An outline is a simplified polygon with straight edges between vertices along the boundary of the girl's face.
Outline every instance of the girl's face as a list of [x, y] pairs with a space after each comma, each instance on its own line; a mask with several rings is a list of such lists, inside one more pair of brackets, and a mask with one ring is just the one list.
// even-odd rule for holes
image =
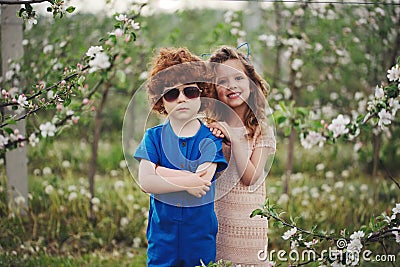
[[216, 87], [218, 99], [233, 109], [246, 105], [250, 95], [250, 81], [245, 72], [243, 64], [237, 59], [231, 59], [226, 61], [222, 64], [218, 65], [216, 69], [216, 75], [217, 77], [216, 82], [217, 86]]
[[176, 86], [172, 88], [167, 88], [164, 90], [162, 99], [164, 107], [170, 119], [176, 119], [182, 121], [187, 121], [193, 119], [197, 114], [201, 106], [200, 95], [201, 92], [196, 83], [192, 84], [188, 84]]

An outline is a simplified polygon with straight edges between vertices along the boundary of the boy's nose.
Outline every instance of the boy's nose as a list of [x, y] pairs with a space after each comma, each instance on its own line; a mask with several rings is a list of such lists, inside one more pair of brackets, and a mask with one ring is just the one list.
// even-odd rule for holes
[[178, 97], [178, 102], [186, 102], [187, 101], [187, 97], [184, 95], [183, 91], [180, 91]]

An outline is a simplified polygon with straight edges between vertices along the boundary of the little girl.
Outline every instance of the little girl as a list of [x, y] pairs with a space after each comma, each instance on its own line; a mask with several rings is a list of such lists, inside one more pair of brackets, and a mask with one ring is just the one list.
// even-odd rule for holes
[[272, 159], [276, 148], [276, 143], [272, 125], [267, 123], [266, 110], [267, 106], [266, 99], [268, 85], [255, 70], [253, 66], [243, 54], [230, 47], [221, 47], [211, 55], [209, 60], [215, 76], [214, 90], [211, 90], [211, 97], [216, 98], [218, 103], [214, 109], [213, 114], [218, 121], [210, 124], [209, 126], [214, 135], [225, 138], [223, 149], [224, 155], [229, 161], [229, 167], [216, 179], [216, 197], [215, 210], [218, 218], [217, 251], [217, 259], [229, 260], [236, 266], [266, 266], [267, 263], [259, 259], [259, 254], [265, 255], [268, 242], [267, 235], [268, 226], [267, 220], [260, 218], [250, 218], [250, 213], [265, 202], [266, 193], [264, 168], [268, 159]]

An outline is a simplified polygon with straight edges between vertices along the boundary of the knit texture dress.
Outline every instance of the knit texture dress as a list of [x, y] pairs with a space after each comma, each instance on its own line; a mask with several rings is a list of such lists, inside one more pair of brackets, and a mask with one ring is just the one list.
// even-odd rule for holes
[[[267, 252], [268, 240], [267, 232], [268, 230], [268, 224], [266, 218], [257, 217], [249, 218], [252, 211], [260, 207], [264, 204], [266, 197], [265, 173], [260, 177], [256, 183], [250, 186], [244, 185], [240, 180], [241, 175], [238, 171], [236, 165], [235, 158], [231, 156], [231, 147], [224, 144], [223, 149], [224, 154], [229, 163], [228, 168], [217, 177], [216, 184], [216, 196], [215, 209], [218, 220], [217, 249], [217, 260], [221, 259], [231, 261], [234, 266], [239, 266], [243, 267], [252, 266], [266, 266], [267, 262], [259, 259], [259, 250], [263, 252], [260, 256], [263, 258]], [[247, 131], [245, 127], [231, 128], [235, 133], [235, 137], [240, 136], [241, 153], [246, 153], [249, 159], [255, 147], [267, 147], [269, 152], [272, 156], [275, 152], [276, 144], [274, 133], [271, 127], [268, 127], [262, 136], [259, 130], [250, 141], [247, 137]]]

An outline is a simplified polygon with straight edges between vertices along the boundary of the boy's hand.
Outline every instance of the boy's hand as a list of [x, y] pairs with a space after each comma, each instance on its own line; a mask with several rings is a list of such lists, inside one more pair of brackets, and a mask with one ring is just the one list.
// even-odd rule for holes
[[211, 183], [207, 181], [208, 182], [204, 181], [208, 184], [203, 185], [199, 187], [197, 187], [186, 189], [187, 192], [192, 195], [198, 198], [200, 198], [206, 194], [210, 189], [210, 187]]
[[204, 184], [198, 187], [194, 187], [186, 189], [187, 192], [192, 195], [198, 198], [202, 197], [203, 196], [210, 190], [211, 183], [210, 181], [202, 180], [202, 178], [207, 172], [207, 170], [203, 170], [205, 171], [200, 171], [196, 173], [195, 173], [198, 179], [200, 179], [203, 183]]

